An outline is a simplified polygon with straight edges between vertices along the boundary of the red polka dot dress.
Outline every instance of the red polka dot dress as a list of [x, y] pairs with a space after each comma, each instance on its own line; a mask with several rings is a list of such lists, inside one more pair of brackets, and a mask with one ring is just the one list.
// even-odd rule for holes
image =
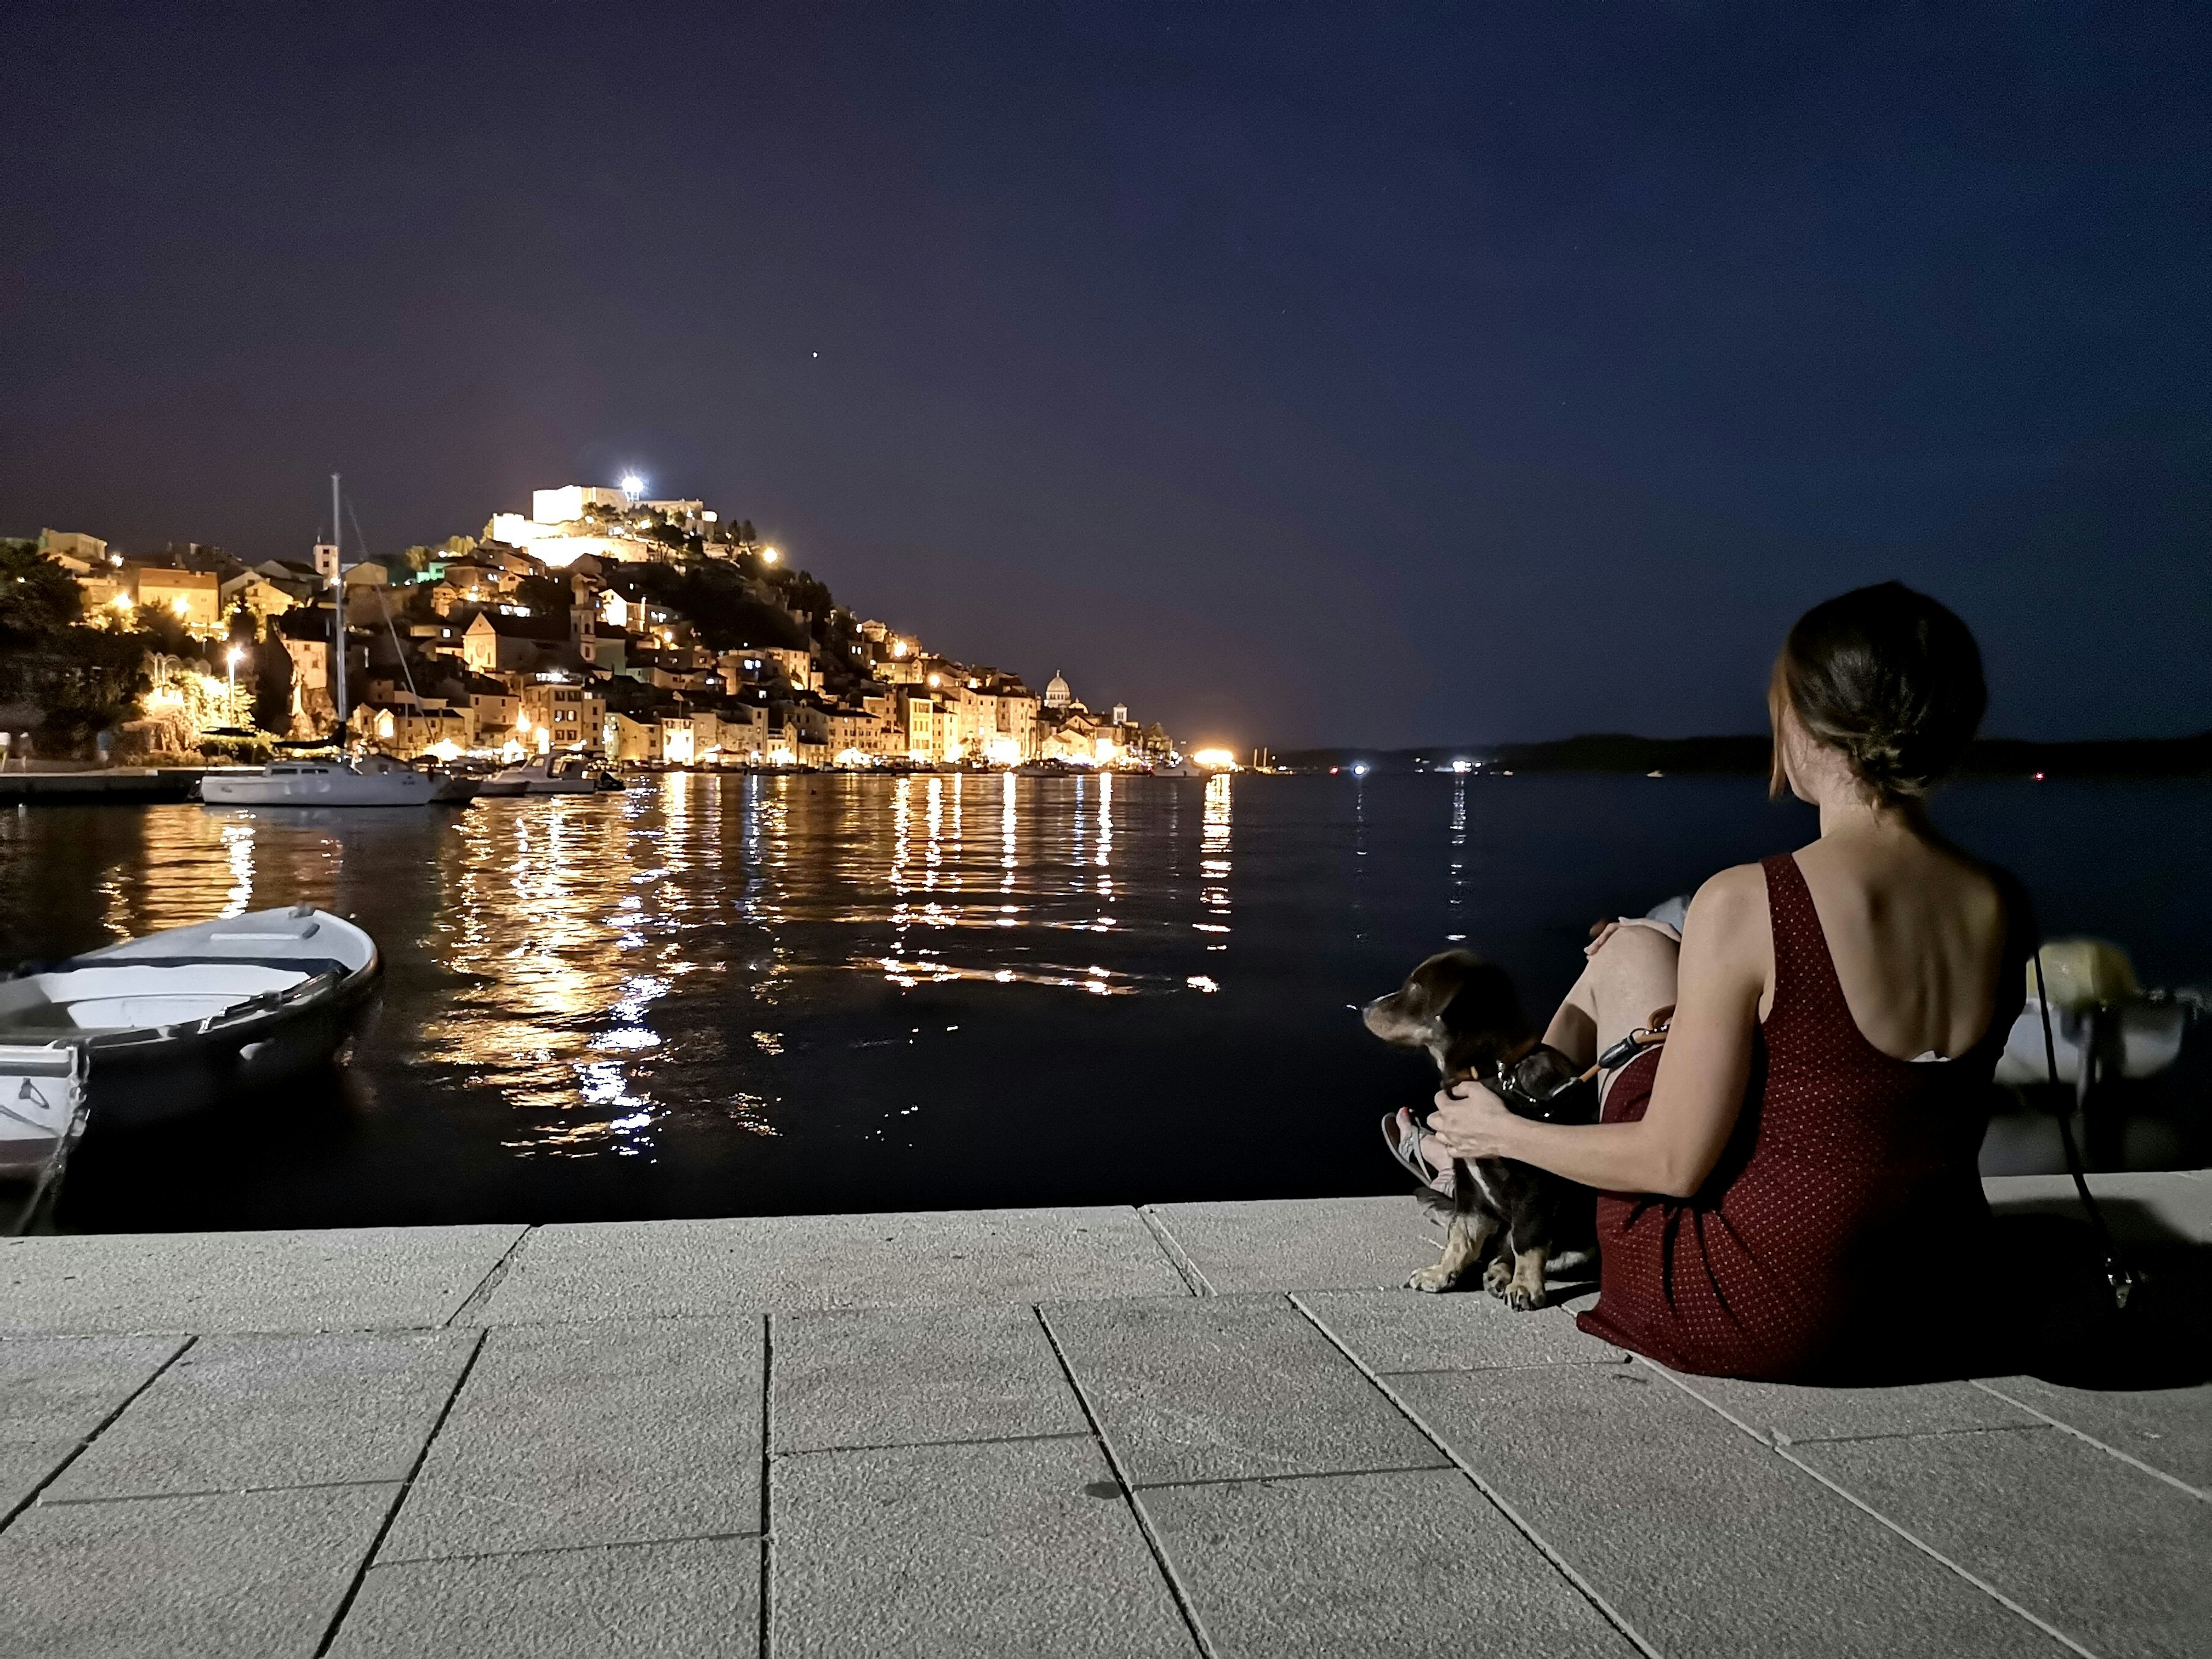
[[[1860, 1033], [1845, 1001], [1809, 890], [1793, 856], [1765, 860], [1777, 976], [1745, 1108], [1720, 1163], [1698, 1194], [1687, 1201], [1644, 1194], [1601, 1194], [1596, 1207], [1601, 1252], [1600, 1302], [1577, 1321], [1583, 1330], [1686, 1372], [1773, 1379], [1875, 1376], [1919, 1370], [1943, 1346], [1942, 1291], [1989, 1221], [1977, 1167], [1995, 1060], [2017, 1010], [2022, 981], [2009, 950], [1996, 1018], [1975, 1049], [1948, 1062], [1904, 1061], [1875, 1048]], [[1647, 1109], [1659, 1057], [1656, 1051], [1626, 1067], [1607, 1097], [1603, 1121], [1637, 1121]]]

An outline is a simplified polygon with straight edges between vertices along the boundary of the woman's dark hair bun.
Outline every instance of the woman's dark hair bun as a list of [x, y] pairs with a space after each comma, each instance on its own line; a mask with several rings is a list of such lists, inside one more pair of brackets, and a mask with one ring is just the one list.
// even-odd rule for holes
[[1880, 799], [1893, 804], [1920, 799], [1956, 765], [1986, 710], [1986, 690], [1978, 645], [1964, 623], [1943, 605], [1894, 580], [1844, 593], [1811, 609], [1793, 627], [1777, 663], [1769, 699], [1777, 736], [1770, 787], [1778, 796], [1785, 784], [1780, 746], [1780, 714], [1786, 705], [1814, 740], [1842, 751], [1857, 778]]

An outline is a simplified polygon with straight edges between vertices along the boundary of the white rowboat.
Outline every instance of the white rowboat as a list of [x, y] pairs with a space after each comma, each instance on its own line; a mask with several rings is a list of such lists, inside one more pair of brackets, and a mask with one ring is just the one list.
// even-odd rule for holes
[[52, 963], [33, 963], [0, 984], [0, 1045], [59, 1045], [83, 1052], [92, 1111], [103, 1125], [150, 1121], [196, 1111], [233, 1092], [272, 1084], [328, 1061], [381, 968], [375, 943], [363, 929], [330, 912], [301, 906], [254, 913], [158, 933]]

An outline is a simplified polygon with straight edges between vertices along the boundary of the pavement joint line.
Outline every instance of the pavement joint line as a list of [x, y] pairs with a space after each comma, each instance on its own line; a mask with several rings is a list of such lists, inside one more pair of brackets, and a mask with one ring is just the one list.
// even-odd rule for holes
[[443, 1328], [453, 1327], [465, 1316], [476, 1311], [487, 1303], [504, 1279], [517, 1254], [540, 1228], [536, 1223], [524, 1225], [470, 1294], [437, 1328]]
[[1294, 1292], [1286, 1298], [1475, 1487], [1482, 1496], [1612, 1625], [1648, 1659], [1663, 1659], [1662, 1656], [1594, 1585], [1486, 1480], [1379, 1374], [1373, 1370]]
[[1103, 1430], [1090, 1399], [1063, 1350], [1042, 1306], [1033, 1304], [1032, 1310], [1073, 1393], [1129, 1510], [1164, 1579], [1199, 1652], [1206, 1659], [1220, 1658], [1206, 1631], [1194, 1601], [1165, 1550], [1139, 1500], [1137, 1491]]
[[1200, 1487], [1273, 1484], [1294, 1481], [1354, 1479], [1373, 1475], [1404, 1474], [1439, 1474], [1450, 1466], [1440, 1462], [1424, 1464], [1319, 1470], [1302, 1470], [1262, 1474], [1144, 1482], [1133, 1489], [1140, 1492], [1169, 1491]]
[[84, 1436], [63, 1460], [33, 1486], [18, 1504], [0, 1517], [0, 1532], [3, 1532], [26, 1510], [40, 1501], [42, 1494], [122, 1413], [176, 1364], [193, 1346], [198, 1338], [186, 1333], [176, 1349]]
[[1591, 1365], [1625, 1364], [1630, 1357], [1625, 1352], [1616, 1357], [1553, 1360], [1533, 1360], [1498, 1364], [1427, 1367], [1374, 1368], [1376, 1375], [1387, 1376], [1419, 1376], [1466, 1375], [1508, 1370], [1536, 1370]]
[[264, 1492], [338, 1489], [362, 1486], [387, 1486], [398, 1484], [393, 1477], [381, 1477], [302, 1482], [289, 1482], [175, 1491], [126, 1492], [82, 1497], [68, 1497], [42, 1499], [40, 1507], [54, 1508], [116, 1503], [148, 1503], [198, 1498], [248, 1495]]
[[623, 1539], [501, 1550], [471, 1551], [445, 1554], [387, 1558], [374, 1561], [368, 1571], [398, 1565], [434, 1565], [450, 1562], [489, 1560], [617, 1550], [662, 1548], [672, 1545], [698, 1542], [741, 1542], [759, 1540], [765, 1542], [765, 1535], [744, 1530], [740, 1532], [676, 1534], [662, 1537]]
[[2084, 1659], [2100, 1659], [2096, 1654], [1960, 1563], [1950, 1558], [1814, 1467], [1796, 1455], [1789, 1443], [1776, 1445], [1744, 1422], [1662, 1366], [1639, 1356], [1640, 1363], [1813, 1479], [1944, 1567], [1975, 1586], [1995, 1601]]
[[1975, 1387], [2031, 1414], [2147, 1474], [2203, 1502], [2212, 1503], [2212, 1492], [2191, 1484], [2044, 1411], [1980, 1379], [1972, 1379]]
[[773, 1417], [773, 1384], [775, 1315], [766, 1310], [759, 1316], [763, 1344], [762, 1365], [762, 1419], [761, 1425], [759, 1571], [756, 1601], [758, 1659], [769, 1659], [770, 1650], [769, 1617], [773, 1561], [772, 1523]]
[[1063, 1431], [1009, 1435], [980, 1435], [945, 1438], [832, 1445], [780, 1450], [769, 1454], [770, 1462], [823, 1455], [859, 1452], [897, 1451], [927, 1448], [1018, 1443], [1091, 1438], [1090, 1431]]
[[1215, 1295], [1215, 1289], [1194, 1261], [1187, 1253], [1151, 1204], [1137, 1206], [1137, 1212], [1140, 1219], [1161, 1246], [1170, 1263], [1189, 1288], [1191, 1295], [1201, 1297]]
[[[1949, 1428], [1905, 1429], [1886, 1433], [1875, 1432], [1791, 1435], [1777, 1430], [1771, 1433], [1771, 1443], [1778, 1449], [1796, 1445], [1850, 1444], [1894, 1440], [1911, 1440], [1959, 1437], [1977, 1435], [1996, 1435], [2044, 1431], [2045, 1425], [2027, 1423], [1966, 1425]], [[1761, 1434], [1758, 1437], [1766, 1442], [1770, 1437]]]
[[314, 1651], [318, 1659], [327, 1654], [354, 1603], [382, 1544], [459, 1397], [465, 1389], [487, 1342], [488, 1333], [479, 1329], [453, 1386], [403, 1480], [399, 1482], [374, 1534], [339, 1601]]

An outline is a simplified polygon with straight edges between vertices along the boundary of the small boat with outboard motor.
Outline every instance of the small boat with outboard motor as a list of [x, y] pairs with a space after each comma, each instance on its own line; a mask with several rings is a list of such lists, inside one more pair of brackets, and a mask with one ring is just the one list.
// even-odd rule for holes
[[[371, 935], [345, 918], [308, 905], [234, 915], [127, 940], [59, 962], [28, 964], [0, 983], [0, 1046], [13, 1051], [52, 1045], [82, 1053], [90, 1109], [103, 1124], [131, 1124], [178, 1116], [199, 1109], [227, 1094], [277, 1083], [329, 1061], [381, 969]], [[21, 1093], [5, 1070], [0, 1069], [0, 1089]]]
[[478, 793], [485, 797], [556, 794], [586, 794], [623, 787], [585, 756], [572, 753], [540, 756], [500, 770], [485, 781]]

